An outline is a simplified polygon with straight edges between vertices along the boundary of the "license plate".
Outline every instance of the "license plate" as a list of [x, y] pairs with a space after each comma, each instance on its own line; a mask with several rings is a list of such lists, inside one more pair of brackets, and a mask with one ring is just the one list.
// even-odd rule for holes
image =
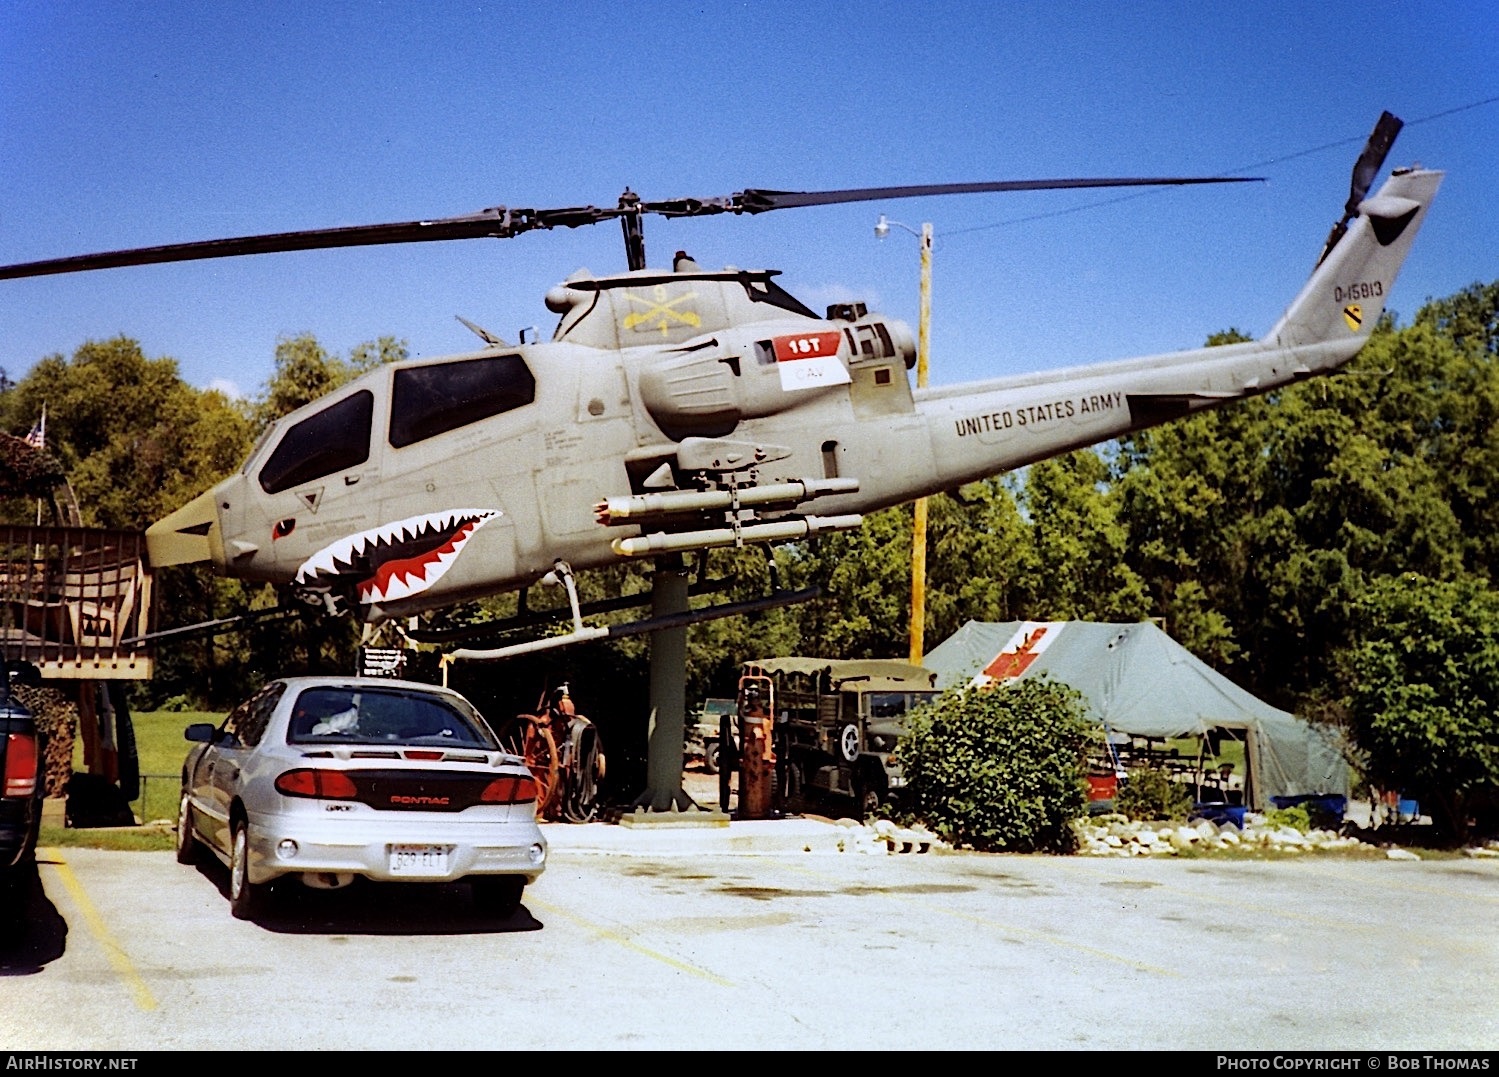
[[391, 845], [390, 850], [390, 874], [402, 876], [445, 876], [448, 872], [448, 847], [441, 845]]

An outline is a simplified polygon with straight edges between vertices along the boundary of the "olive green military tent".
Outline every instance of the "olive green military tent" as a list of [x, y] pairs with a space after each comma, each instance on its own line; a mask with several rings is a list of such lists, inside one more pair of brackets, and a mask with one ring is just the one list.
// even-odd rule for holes
[[1338, 737], [1328, 730], [1265, 703], [1208, 666], [1153, 623], [1047, 622], [969, 622], [925, 656], [924, 665], [937, 674], [937, 688], [982, 687], [1021, 677], [1046, 675], [1081, 692], [1092, 713], [1111, 735], [1156, 739], [1228, 736], [1245, 742], [1245, 804], [1258, 811], [1272, 806], [1272, 796], [1349, 796], [1351, 770]]

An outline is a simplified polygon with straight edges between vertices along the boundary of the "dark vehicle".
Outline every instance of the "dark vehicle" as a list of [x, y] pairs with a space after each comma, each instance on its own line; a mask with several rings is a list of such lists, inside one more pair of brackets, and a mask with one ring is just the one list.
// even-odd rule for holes
[[19, 899], [35, 863], [35, 853], [45, 791], [43, 764], [45, 756], [45, 737], [38, 728], [32, 712], [13, 696], [10, 690], [9, 671], [0, 686], [0, 773], [4, 776], [0, 790], [0, 901], [4, 907], [0, 914], [8, 921], [15, 901]]

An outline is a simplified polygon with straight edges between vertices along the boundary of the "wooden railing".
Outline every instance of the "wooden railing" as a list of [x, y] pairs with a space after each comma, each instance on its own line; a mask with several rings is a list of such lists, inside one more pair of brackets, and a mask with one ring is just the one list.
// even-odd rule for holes
[[153, 673], [154, 655], [150, 646], [122, 645], [125, 640], [149, 634], [152, 626], [152, 586], [143, 533], [103, 529], [0, 525], [0, 645], [6, 659], [34, 663], [46, 678], [93, 679], [148, 679]]

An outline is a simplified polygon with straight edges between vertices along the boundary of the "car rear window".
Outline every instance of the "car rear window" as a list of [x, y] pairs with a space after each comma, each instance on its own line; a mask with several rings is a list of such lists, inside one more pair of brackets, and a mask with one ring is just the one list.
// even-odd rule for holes
[[289, 744], [376, 744], [459, 745], [496, 749], [497, 745], [487, 727], [446, 698], [426, 693], [391, 689], [324, 686], [304, 689], [297, 697], [288, 729]]

